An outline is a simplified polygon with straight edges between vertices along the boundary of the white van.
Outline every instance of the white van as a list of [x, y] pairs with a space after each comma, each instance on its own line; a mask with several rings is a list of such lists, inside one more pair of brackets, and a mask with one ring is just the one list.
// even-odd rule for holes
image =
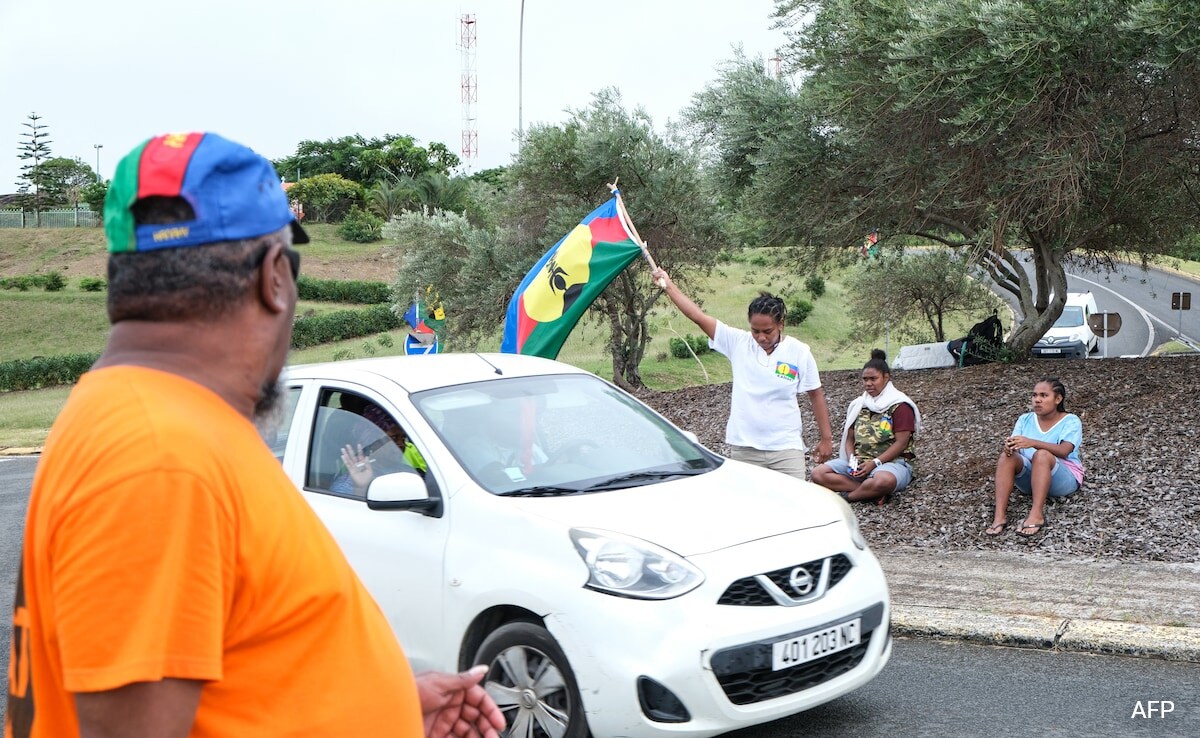
[[1059, 318], [1032, 348], [1032, 354], [1036, 357], [1083, 358], [1098, 348], [1098, 339], [1089, 326], [1089, 317], [1099, 311], [1094, 297], [1090, 291], [1081, 293], [1068, 293], [1065, 305]]

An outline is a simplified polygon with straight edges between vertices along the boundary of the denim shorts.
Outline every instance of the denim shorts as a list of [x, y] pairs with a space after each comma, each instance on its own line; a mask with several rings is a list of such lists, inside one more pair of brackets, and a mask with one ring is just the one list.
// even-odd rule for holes
[[[883, 471], [892, 474], [896, 479], [896, 485], [893, 492], [900, 492], [908, 486], [912, 478], [912, 467], [906, 459], [899, 458], [883, 464], [870, 473], [867, 478], [873, 477], [876, 473]], [[833, 471], [844, 476], [854, 478], [852, 474], [847, 460], [835, 458], [824, 463]]]
[[[1079, 483], [1069, 469], [1057, 459], [1051, 477], [1048, 497], [1067, 497], [1079, 489]], [[1032, 495], [1031, 461], [1021, 454], [1023, 465], [1022, 471], [1015, 476], [1014, 481], [1015, 488], [1021, 493], [1027, 495]]]

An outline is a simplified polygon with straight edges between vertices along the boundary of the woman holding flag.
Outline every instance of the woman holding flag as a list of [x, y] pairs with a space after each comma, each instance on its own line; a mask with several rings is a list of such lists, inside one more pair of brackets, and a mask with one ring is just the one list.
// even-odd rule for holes
[[748, 311], [749, 331], [733, 328], [707, 314], [674, 284], [663, 269], [654, 269], [652, 276], [679, 310], [708, 336], [710, 346], [730, 360], [733, 374], [731, 409], [727, 424], [725, 441], [730, 447], [730, 458], [777, 470], [801, 479], [806, 478], [805, 446], [802, 439], [802, 422], [797, 396], [801, 391], [809, 396], [820, 437], [813, 456], [818, 464], [833, 457], [832, 434], [828, 409], [814, 357], [806, 344], [785, 334], [786, 306], [782, 299], [764, 292], [750, 303]]

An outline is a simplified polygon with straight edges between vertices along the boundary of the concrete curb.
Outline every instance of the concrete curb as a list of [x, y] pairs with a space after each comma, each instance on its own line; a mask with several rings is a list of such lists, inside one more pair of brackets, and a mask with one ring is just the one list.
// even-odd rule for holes
[[42, 452], [42, 447], [0, 447], [0, 456], [21, 456], [38, 455]]
[[1200, 663], [1200, 628], [1166, 626], [1084, 619], [1069, 619], [1032, 615], [996, 615], [956, 609], [892, 604], [893, 632], [897, 635], [950, 639], [995, 645], [1158, 658], [1169, 660]]

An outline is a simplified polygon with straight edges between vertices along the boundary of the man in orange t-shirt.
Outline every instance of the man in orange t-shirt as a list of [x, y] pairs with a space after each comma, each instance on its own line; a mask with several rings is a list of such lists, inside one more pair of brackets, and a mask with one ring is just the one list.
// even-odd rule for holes
[[280, 395], [275, 384], [286, 358], [295, 306], [299, 256], [290, 245], [306, 242], [269, 162], [244, 147], [212, 134], [174, 134], [149, 140], [120, 161], [104, 209], [110, 250], [108, 314], [113, 325], [104, 354], [74, 389], [50, 436], [33, 483], [15, 606], [5, 738], [64, 736], [495, 736], [505, 721], [479, 683], [483, 671], [413, 676], [388, 623], [330, 536], [258, 436], [253, 420], [268, 414]]

